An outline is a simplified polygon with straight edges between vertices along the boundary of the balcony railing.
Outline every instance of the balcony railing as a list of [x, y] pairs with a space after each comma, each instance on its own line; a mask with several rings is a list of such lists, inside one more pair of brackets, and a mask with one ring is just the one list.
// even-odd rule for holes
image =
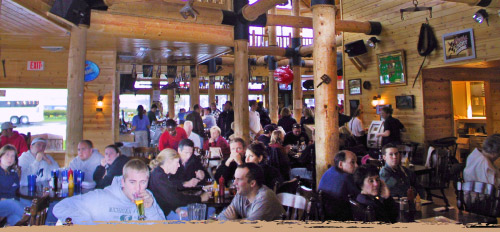
[[[250, 36], [249, 41], [249, 46], [262, 47], [268, 46], [269, 44], [269, 40], [267, 35], [265, 35], [255, 34], [255, 30]], [[277, 44], [280, 47], [289, 47], [291, 42], [291, 34], [287, 35], [280, 35], [276, 36]], [[302, 42], [301, 40], [303, 46], [310, 45], [313, 43], [313, 38], [309, 37], [302, 37]]]

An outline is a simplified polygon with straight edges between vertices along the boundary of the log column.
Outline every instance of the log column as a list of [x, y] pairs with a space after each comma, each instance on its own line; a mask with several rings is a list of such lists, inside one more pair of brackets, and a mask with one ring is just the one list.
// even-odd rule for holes
[[71, 30], [69, 54], [68, 59], [68, 72], [67, 87], [68, 91], [67, 104], [67, 117], [66, 146], [65, 164], [68, 165], [71, 160], [77, 155], [77, 148], [78, 144], [83, 138], [83, 124], [84, 80], [85, 71], [86, 47], [88, 25], [81, 25], [77, 26], [73, 26]]
[[[235, 136], [243, 138], [247, 143], [250, 141], [249, 128], [249, 110], [248, 93], [249, 95], [248, 84], [249, 77], [248, 68], [248, 50], [249, 28], [249, 23], [241, 19], [240, 19], [235, 23], [234, 30], [234, 55], [235, 59], [234, 66], [235, 73], [234, 80], [234, 98], [233, 105], [235, 122], [234, 120], [234, 128]], [[234, 11], [239, 12], [242, 7], [248, 4], [248, 0], [234, 0]]]
[[[175, 115], [175, 93], [174, 89], [168, 89], [167, 92], [167, 96], [168, 96], [167, 100], [168, 108], [168, 116], [170, 119], [174, 119]], [[168, 83], [169, 85], [174, 82], [175, 78], [177, 74], [177, 66], [167, 66], [167, 77]]]
[[191, 75], [189, 91], [190, 95], [190, 104], [191, 110], [192, 110], [195, 104], [199, 104], [200, 99], [199, 88], [199, 78], [197, 74], [197, 66], [193, 65], [190, 66], [190, 71]]
[[[293, 72], [294, 76], [292, 94], [293, 92], [293, 115], [296, 121], [299, 123], [302, 115], [302, 109], [303, 95], [301, 77], [301, 67], [300, 65], [301, 61], [301, 57], [296, 53], [292, 58]], [[292, 31], [292, 40], [291, 47], [294, 49], [300, 47], [301, 43], [300, 32], [300, 28], [295, 27]], [[292, 16], [300, 16], [299, 0], [292, 0]]]
[[[275, 58], [271, 56], [267, 56], [267, 62], [269, 66], [269, 74], [268, 78], [269, 82], [269, 110], [270, 116], [272, 123], [277, 124], [279, 119], [279, 112], [278, 98], [279, 100], [278, 91], [278, 83], [274, 79], [274, 71], [276, 70], [277, 66]], [[270, 48], [271, 46], [275, 47], [277, 46], [276, 35], [276, 26], [268, 26], [268, 35], [269, 41], [268, 41]], [[270, 14], [276, 14], [276, 8], [274, 8], [269, 11]]]
[[215, 103], [215, 76], [210, 76], [209, 79], [209, 87], [208, 91], [209, 101], [209, 107], [211, 103]]
[[[335, 31], [335, 10], [334, 1], [328, 0], [312, 0], [313, 25], [314, 35], [314, 85], [316, 89], [314, 93], [315, 99], [315, 126], [316, 170], [316, 183], [319, 184], [319, 181], [326, 169], [328, 164], [333, 164], [333, 158], [339, 148], [338, 113], [337, 109], [336, 60]], [[331, 79], [330, 84], [323, 84], [316, 88], [322, 81], [321, 77], [325, 75]]]

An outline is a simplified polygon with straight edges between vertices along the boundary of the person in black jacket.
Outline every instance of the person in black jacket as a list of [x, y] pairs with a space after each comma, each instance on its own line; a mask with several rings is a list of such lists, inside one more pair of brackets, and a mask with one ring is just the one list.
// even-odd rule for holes
[[398, 215], [398, 210], [395, 202], [390, 195], [390, 191], [382, 179], [380, 179], [378, 168], [372, 165], [363, 165], [358, 167], [354, 173], [354, 181], [360, 190], [361, 188], [361, 193], [356, 197], [356, 201], [365, 206], [371, 206], [374, 211], [375, 220], [378, 221], [395, 223]]
[[176, 182], [179, 189], [185, 188], [196, 187], [199, 183], [204, 181], [206, 174], [200, 158], [197, 156], [193, 155], [194, 143], [188, 139], [184, 139], [179, 142], [178, 152], [180, 156], [179, 162], [180, 166], [176, 172], [172, 177], [172, 181]]
[[123, 145], [120, 143], [109, 145], [105, 148], [105, 157], [101, 161], [101, 165], [97, 166], [93, 174], [93, 179], [96, 183], [96, 189], [102, 189], [108, 186], [112, 183], [114, 177], [122, 175], [123, 166], [129, 161], [129, 157], [120, 154], [119, 147]]
[[291, 115], [290, 109], [286, 107], [284, 107], [281, 111], [281, 117], [278, 122], [278, 126], [281, 126], [285, 131], [285, 133], [291, 132], [292, 130], [293, 125], [297, 123], [297, 122]]
[[234, 174], [236, 169], [238, 165], [244, 164], [245, 146], [245, 141], [241, 138], [235, 138], [230, 141], [230, 148], [231, 152], [229, 158], [225, 159], [221, 163], [218, 167], [214, 176], [216, 182], [219, 183], [220, 176], [224, 177], [226, 186], [229, 188], [230, 180], [234, 179]]
[[245, 155], [245, 163], [254, 163], [259, 164], [262, 168], [264, 172], [265, 180], [265, 185], [271, 189], [274, 189], [276, 183], [282, 183], [283, 179], [281, 175], [279, 170], [267, 164], [266, 165], [267, 157], [267, 148], [263, 143], [259, 142], [255, 142], [250, 144], [247, 149]]
[[203, 137], [204, 137], [204, 131], [203, 120], [200, 114], [200, 108], [198, 104], [195, 104], [191, 113], [186, 116], [185, 121], [192, 121], [193, 125], [193, 132]]
[[172, 179], [173, 174], [177, 172], [180, 165], [180, 158], [175, 150], [167, 148], [160, 152], [156, 158], [150, 162], [150, 168], [153, 170], [150, 177], [148, 186], [157, 202], [160, 207], [167, 216], [167, 220], [178, 219], [178, 215], [187, 216], [179, 207], [185, 206], [191, 203], [197, 203], [209, 200], [211, 192], [204, 192], [201, 196], [189, 195], [183, 193], [178, 190], [177, 182]]
[[231, 130], [231, 125], [234, 121], [234, 111], [232, 110], [232, 106], [233, 106], [231, 101], [227, 101], [224, 105], [223, 111], [219, 116], [218, 121], [217, 119], [217, 124], [221, 130], [221, 134], [224, 138], [228, 139], [230, 135], [234, 133], [232, 129]]

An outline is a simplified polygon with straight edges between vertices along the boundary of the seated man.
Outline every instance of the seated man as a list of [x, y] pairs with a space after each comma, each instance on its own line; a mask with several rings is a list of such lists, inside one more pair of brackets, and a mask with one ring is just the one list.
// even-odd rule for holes
[[16, 131], [13, 131], [14, 125], [10, 122], [3, 122], [1, 126], [0, 147], [2, 147], [7, 144], [11, 144], [12, 145], [16, 148], [19, 155], [29, 150], [26, 143], [25, 138]]
[[476, 181], [491, 184], [499, 188], [500, 186], [500, 173], [499, 169], [495, 166], [494, 162], [500, 157], [500, 134], [494, 134], [488, 137], [487, 137], [482, 146], [482, 150], [474, 149], [472, 153], [467, 157], [466, 166], [463, 173], [464, 179], [466, 181]]
[[149, 169], [143, 161], [137, 159], [133, 159], [126, 163], [123, 169], [123, 176], [116, 176], [111, 185], [103, 189], [95, 190], [85, 194], [66, 198], [55, 205], [53, 213], [60, 221], [64, 221], [68, 217], [72, 218], [73, 224], [96, 224], [96, 221], [123, 221], [138, 220], [138, 211], [135, 203], [135, 199], [143, 200], [144, 208], [144, 213], [147, 220], [165, 220], [165, 216], [150, 191], [146, 190], [148, 183], [149, 173]]
[[229, 158], [225, 159], [221, 163], [217, 168], [216, 172], [214, 176], [217, 183], [219, 183], [220, 176], [223, 176], [225, 180], [225, 185], [229, 187], [230, 181], [226, 181], [234, 179], [234, 174], [237, 166], [243, 164], [245, 159], [245, 152], [246, 150], [245, 145], [245, 141], [241, 138], [235, 138], [232, 140], [230, 140], [230, 154]]
[[180, 157], [179, 162], [180, 166], [177, 171], [172, 177], [172, 181], [177, 183], [179, 188], [186, 187], [184, 188], [195, 187], [199, 183], [204, 180], [205, 176], [204, 168], [199, 157], [192, 154], [194, 150], [194, 145], [192, 141], [188, 139], [184, 139], [180, 141], [177, 152], [179, 153]]
[[193, 123], [190, 121], [185, 121], [183, 127], [189, 139], [194, 142], [194, 147], [201, 148], [202, 148], [201, 138], [200, 135], [197, 134], [192, 131], [193, 129]]
[[281, 216], [285, 211], [273, 191], [264, 185], [264, 174], [262, 169], [258, 164], [250, 163], [239, 165], [235, 172], [235, 177], [234, 184], [237, 190], [237, 193], [231, 203], [218, 217], [219, 220], [234, 220], [238, 219], [251, 220], [264, 220], [268, 221], [281, 219]]
[[356, 196], [360, 193], [360, 189], [357, 188], [353, 178], [353, 175], [357, 167], [357, 156], [351, 151], [344, 150], [337, 153], [334, 158], [334, 166], [327, 170], [323, 175], [320, 181], [318, 189], [324, 193], [325, 201], [325, 219], [330, 220], [335, 220], [344, 221], [353, 219], [348, 200], [348, 195]]
[[309, 144], [309, 139], [306, 133], [301, 131], [301, 125], [297, 123], [294, 123], [292, 127], [292, 131], [287, 133], [285, 136], [283, 145], [285, 146], [288, 145], [302, 145], [303, 142], [305, 146]]
[[386, 184], [390, 191], [391, 196], [406, 197], [409, 188], [412, 187], [417, 191], [421, 198], [425, 197], [424, 189], [417, 181], [414, 172], [401, 165], [401, 154], [396, 146], [390, 143], [385, 145], [382, 149], [383, 158], [385, 161], [385, 165], [380, 171], [380, 177]]
[[158, 143], [159, 148], [159, 152], [166, 148], [170, 148], [176, 150], [177, 150], [179, 142], [184, 139], [187, 139], [188, 137], [184, 129], [180, 127], [177, 127], [177, 123], [174, 120], [170, 119], [166, 121], [166, 131], [162, 133]]
[[46, 144], [46, 140], [42, 138], [35, 138], [31, 143], [31, 148], [27, 151], [22, 154], [19, 158], [19, 165], [21, 168], [21, 173], [20, 186], [28, 186], [27, 175], [37, 175], [37, 181], [46, 181], [50, 180], [51, 176], [51, 171], [59, 168], [58, 163], [49, 155], [45, 153]]
[[101, 164], [101, 161], [104, 157], [99, 153], [97, 149], [93, 149], [93, 145], [91, 141], [87, 140], [82, 140], [78, 145], [78, 156], [73, 159], [70, 163], [69, 166], [70, 169], [83, 171], [85, 174], [83, 181], [90, 182], [94, 182], [93, 178], [93, 174], [98, 166]]

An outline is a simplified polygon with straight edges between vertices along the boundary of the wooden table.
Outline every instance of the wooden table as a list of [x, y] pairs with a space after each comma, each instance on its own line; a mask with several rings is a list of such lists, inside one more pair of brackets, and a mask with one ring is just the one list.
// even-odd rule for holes
[[[212, 207], [216, 209], [216, 214], [219, 214], [226, 207], [231, 204], [232, 201], [234, 197], [234, 195], [229, 194], [225, 194], [225, 198], [217, 197], [212, 197], [207, 201], [203, 201], [199, 203], [201, 203], [207, 205], [206, 216], [205, 214], [205, 219], [208, 219], [208, 207]], [[193, 195], [200, 195], [205, 191], [199, 190], [190, 190], [189, 189], [182, 191], [184, 194]]]
[[[88, 189], [82, 188], [81, 191], [74, 191], [77, 189], [65, 190], [59, 190], [55, 192], [51, 189], [50, 189], [48, 181], [44, 181], [42, 182], [37, 182], [37, 184], [36, 191], [33, 192], [29, 191], [28, 186], [21, 186], [19, 189], [19, 195], [21, 198], [28, 199], [30, 200], [38, 197], [42, 197], [44, 193], [48, 191], [49, 193], [49, 197], [51, 202], [59, 201], [65, 198], [70, 197], [76, 195], [83, 194], [91, 191], [95, 189], [94, 188]], [[48, 189], [46, 190], [43, 189]]]
[[446, 211], [437, 212], [432, 209], [439, 207], [444, 207], [433, 203], [434, 204], [424, 205], [421, 207], [421, 211], [413, 211], [415, 212], [407, 211], [399, 211], [398, 222], [415, 222], [416, 220], [436, 218], [443, 217], [459, 222], [460, 224], [492, 222], [496, 221], [496, 218], [492, 218], [475, 214], [470, 213], [456, 209], [457, 208], [450, 209]]
[[425, 165], [413, 165], [412, 167], [411, 165], [409, 169], [413, 171], [417, 176], [420, 175], [424, 175], [430, 173], [433, 169], [434, 168], [430, 168], [423, 166]]

